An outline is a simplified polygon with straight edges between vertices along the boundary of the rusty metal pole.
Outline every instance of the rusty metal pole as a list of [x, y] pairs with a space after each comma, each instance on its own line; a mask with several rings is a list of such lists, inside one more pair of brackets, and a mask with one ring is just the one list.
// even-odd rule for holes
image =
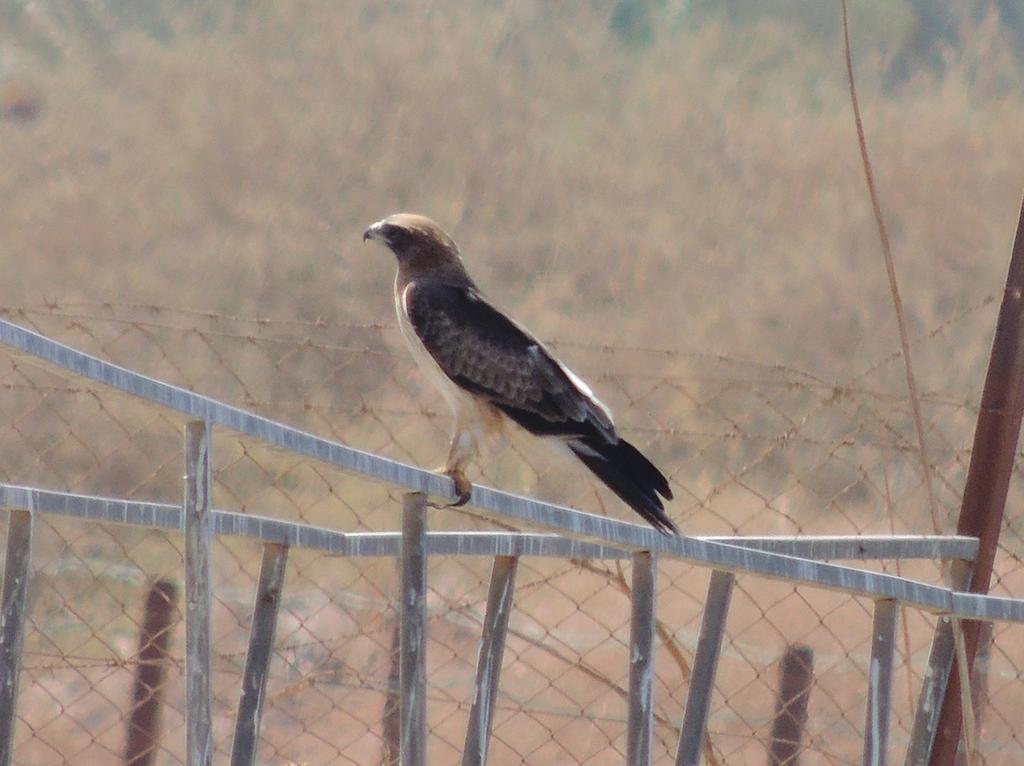
[[[1024, 410], [1024, 203], [1022, 205], [980, 407], [957, 530], [958, 534], [979, 537], [979, 550], [970, 586], [970, 592], [985, 593], [989, 590], [994, 563]], [[929, 766], [953, 766], [962, 729], [962, 714], [959, 676], [955, 664], [945, 694]], [[968, 667], [973, 667], [978, 645], [980, 623], [966, 620], [963, 624]]]

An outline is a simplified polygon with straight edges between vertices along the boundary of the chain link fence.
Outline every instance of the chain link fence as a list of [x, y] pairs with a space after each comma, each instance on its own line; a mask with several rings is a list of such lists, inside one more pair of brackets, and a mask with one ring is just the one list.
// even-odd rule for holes
[[[970, 454], [981, 372], [949, 366], [952, 351], [965, 337], [986, 347], [996, 306], [989, 298], [948, 318], [914, 343], [939, 508], [929, 509], [898, 355], [876, 360], [846, 380], [826, 380], [807, 371], [707, 354], [562, 343], [551, 344], [612, 408], [622, 431], [667, 471], [676, 496], [669, 513], [686, 533], [722, 535], [951, 533]], [[440, 464], [447, 448], [449, 415], [415, 370], [392, 325], [268, 320], [146, 306], [82, 304], [4, 310], [7, 318], [115, 363], [371, 452], [425, 466]], [[170, 607], [159, 764], [184, 763], [183, 625], [178, 597], [184, 541], [175, 533], [39, 517], [15, 749], [20, 764], [123, 763], [148, 592], [155, 583]], [[257, 761], [275, 765], [395, 763], [389, 727], [394, 727], [397, 565], [391, 558], [338, 558], [295, 549], [290, 556]], [[490, 755], [492, 764], [621, 764], [625, 754], [630, 574], [625, 563], [524, 558], [520, 564]], [[712, 707], [706, 758], [712, 764], [767, 764], [779, 684], [778, 665], [787, 652], [813, 663], [805, 736], [796, 751], [802, 764], [859, 763], [871, 620], [870, 603], [847, 595], [742, 577], [738, 578]], [[181, 502], [181, 416], [0, 349], [2, 481], [105, 496]], [[400, 492], [218, 430], [213, 444], [215, 506], [354, 531], [398, 529]], [[469, 557], [436, 557], [429, 570], [428, 756], [438, 764], [460, 760], [491, 562]], [[251, 541], [217, 538], [214, 555], [214, 758], [229, 753], [261, 550]], [[659, 572], [655, 759], [673, 758], [707, 584], [707, 572], [676, 562], [663, 562]], [[491, 446], [475, 481], [626, 519], [629, 511], [574, 464], [524, 438]], [[980, 762], [1011, 765], [1024, 759], [1018, 716], [1024, 702], [1022, 641], [1013, 627], [995, 626], [980, 714]], [[903, 610], [891, 742], [896, 753], [904, 751], [935, 621], [920, 612]], [[1017, 512], [1024, 483], [1018, 471], [1012, 488], [992, 593], [1024, 593], [1024, 518]], [[452, 509], [430, 511], [431, 529], [493, 529], [494, 522]], [[935, 561], [889, 564], [887, 571], [936, 583], [945, 576]]]

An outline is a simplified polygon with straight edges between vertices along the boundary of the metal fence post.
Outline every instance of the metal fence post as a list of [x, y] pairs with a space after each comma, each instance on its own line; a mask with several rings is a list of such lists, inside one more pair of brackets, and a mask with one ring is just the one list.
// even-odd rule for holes
[[875, 602], [872, 629], [872, 641], [868, 680], [868, 693], [863, 761], [864, 766], [885, 766], [887, 759], [889, 725], [891, 714], [891, 692], [897, 621], [899, 610], [897, 601], [889, 599], [880, 599]]
[[187, 766], [210, 766], [212, 757], [211, 694], [211, 651], [210, 628], [211, 606], [210, 557], [213, 530], [210, 521], [212, 479], [210, 459], [210, 429], [205, 421], [192, 421], [185, 425], [185, 473], [184, 506], [186, 606], [186, 672]]
[[[905, 760], [905, 766], [924, 766], [928, 763], [935, 737], [942, 708], [942, 701], [946, 691], [954, 661], [955, 647], [951, 618], [942, 615], [937, 620], [929, 654], [928, 662], [918, 699]], [[968, 561], [955, 561], [951, 563], [949, 580], [951, 589], [961, 590], [967, 587], [971, 579], [973, 563]]]
[[0, 604], [0, 766], [7, 766], [11, 763], [22, 650], [24, 640], [33, 521], [31, 512], [22, 510], [9, 510], [9, 514], [2, 597]]
[[426, 746], [425, 672], [426, 626], [426, 494], [417, 492], [403, 495], [402, 546], [402, 569], [400, 603], [401, 626], [400, 667], [401, 693], [401, 725], [400, 758], [401, 766], [424, 766]]
[[676, 761], [676, 766], [698, 766], [704, 745], [711, 698], [724, 635], [724, 630], [735, 579], [732, 573], [716, 570], [712, 572], [693, 665], [693, 670], [681, 730]]
[[263, 701], [272, 653], [288, 555], [288, 546], [276, 543], [265, 543], [256, 594], [254, 614], [243, 678], [231, 758], [231, 766], [250, 766], [254, 763], [261, 720]]
[[[991, 655], [993, 631], [993, 622], [983, 622], [979, 635], [979, 644], [972, 670], [970, 688], [970, 698], [973, 702], [973, 726], [976, 733], [975, 737], [983, 731], [983, 718], [988, 702], [988, 680], [991, 664]], [[958, 751], [956, 761], [956, 766], [969, 766], [976, 761], [976, 750], [970, 753], [964, 736]]]
[[467, 726], [467, 732], [462, 762], [463, 766], [485, 766], [493, 719], [493, 714], [502, 662], [508, 623], [513, 600], [515, 578], [518, 565], [518, 556], [497, 556], [494, 560], [478, 658], [474, 697]]
[[654, 654], [656, 595], [655, 591], [657, 559], [651, 552], [635, 552], [632, 557], [632, 584], [631, 625], [629, 667], [629, 712], [627, 742], [627, 766], [650, 766], [652, 757]]

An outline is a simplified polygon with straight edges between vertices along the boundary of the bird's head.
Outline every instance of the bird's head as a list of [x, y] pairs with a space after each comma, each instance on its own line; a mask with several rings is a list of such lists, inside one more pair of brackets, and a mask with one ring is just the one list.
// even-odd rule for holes
[[453, 239], [436, 223], [425, 216], [407, 213], [399, 213], [387, 217], [369, 226], [363, 234], [363, 240], [376, 240], [387, 246], [395, 255], [401, 264], [419, 260], [424, 266], [437, 265], [459, 260], [459, 251]]
[[399, 270], [396, 285], [406, 284], [410, 281], [425, 278], [466, 286], [473, 286], [460, 257], [458, 248], [452, 238], [440, 226], [430, 219], [417, 214], [402, 213], [392, 215], [373, 224], [364, 231], [363, 240], [378, 240], [392, 250], [398, 261]]

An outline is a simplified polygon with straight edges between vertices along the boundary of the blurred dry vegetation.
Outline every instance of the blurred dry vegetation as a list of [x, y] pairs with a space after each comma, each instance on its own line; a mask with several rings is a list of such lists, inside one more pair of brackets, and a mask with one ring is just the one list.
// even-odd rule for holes
[[[34, 119], [0, 121], [2, 302], [10, 305], [79, 299], [156, 303], [289, 318], [390, 319], [387, 256], [360, 245], [362, 227], [387, 213], [405, 209], [427, 212], [453, 231], [483, 289], [545, 337], [726, 353], [813, 368], [827, 377], [842, 375], [896, 347], [891, 307], [856, 150], [842, 63], [838, 4], [788, 1], [767, 12], [748, 2], [256, 2], [14, 3], [0, 12], [0, 74], [40, 99]], [[868, 131], [913, 331], [922, 332], [1000, 289], [1022, 177], [1024, 107], [1013, 38], [995, 3], [948, 4], [958, 40], [929, 48], [942, 66], [922, 55], [895, 85], [890, 67], [915, 29], [915, 3], [860, 0], [851, 4], [854, 45]], [[965, 337], [957, 369], [977, 384], [988, 339]]]

